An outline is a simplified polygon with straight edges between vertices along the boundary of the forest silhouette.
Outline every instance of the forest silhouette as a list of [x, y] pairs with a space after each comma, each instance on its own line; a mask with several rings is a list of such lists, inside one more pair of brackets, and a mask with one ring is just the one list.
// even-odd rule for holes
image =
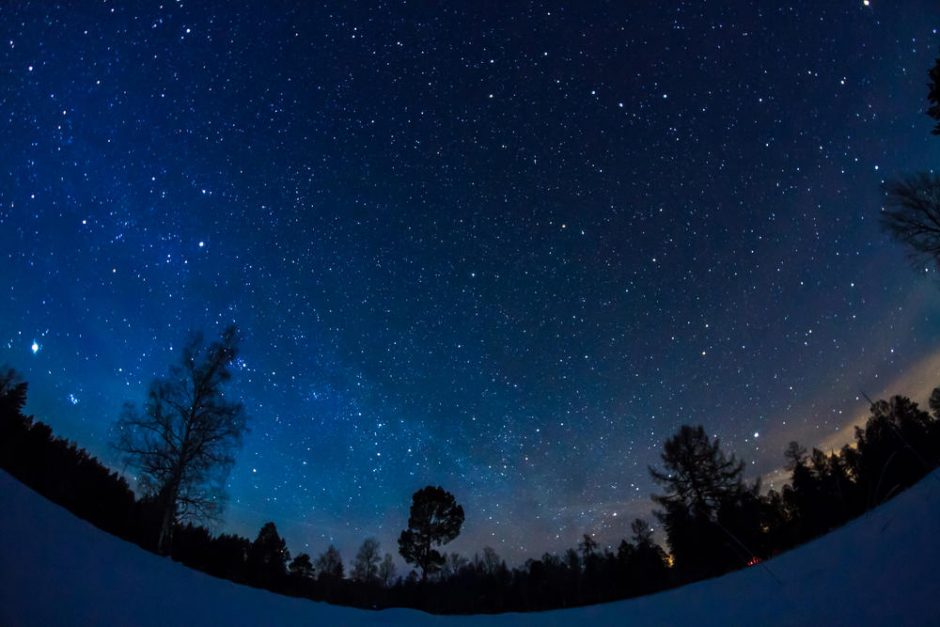
[[631, 537], [603, 549], [590, 532], [562, 554], [548, 553], [511, 568], [488, 546], [472, 557], [436, 550], [458, 536], [465, 514], [451, 493], [433, 485], [416, 492], [398, 545], [402, 557], [419, 569], [397, 577], [393, 558], [372, 538], [366, 538], [348, 568], [336, 547], [328, 546], [315, 558], [303, 552], [293, 556], [273, 521], [265, 523], [254, 540], [227, 533], [217, 534], [176, 514], [171, 535], [162, 533], [165, 506], [160, 485], [138, 498], [126, 480], [73, 443], [55, 436], [49, 426], [23, 413], [29, 387], [11, 368], [0, 374], [0, 467], [39, 493], [108, 532], [158, 553], [161, 537], [169, 538], [162, 552], [178, 562], [211, 575], [284, 594], [367, 608], [410, 607], [438, 613], [466, 613], [546, 610], [631, 598], [747, 567], [763, 567], [762, 561], [828, 532], [875, 507], [917, 482], [940, 464], [940, 387], [933, 391], [926, 411], [903, 395], [873, 402], [865, 426], [856, 428], [854, 443], [830, 454], [791, 443], [783, 454], [793, 479], [780, 490], [763, 491], [759, 483], [744, 480], [743, 464], [700, 426], [684, 426], [663, 444], [662, 467], [649, 469], [662, 491], [654, 497], [668, 546], [656, 544], [647, 521], [633, 521]]

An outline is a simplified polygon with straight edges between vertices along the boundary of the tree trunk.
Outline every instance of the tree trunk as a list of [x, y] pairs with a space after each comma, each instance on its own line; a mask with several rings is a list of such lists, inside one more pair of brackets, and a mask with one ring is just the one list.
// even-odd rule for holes
[[168, 555], [172, 536], [173, 526], [175, 522], [175, 515], [178, 486], [168, 486], [164, 491], [160, 498], [162, 511], [161, 516], [161, 523], [158, 537], [157, 548], [158, 555]]
[[192, 427], [195, 418], [196, 406], [200, 395], [196, 392], [196, 399], [191, 408], [189, 418], [186, 423], [183, 439], [173, 476], [161, 494], [163, 511], [157, 547], [158, 554], [165, 555], [169, 554], [169, 548], [176, 516], [177, 502], [184, 469], [188, 455], [188, 449]]
[[422, 555], [423, 557], [421, 565], [422, 571], [421, 584], [426, 583], [428, 575], [428, 570], [430, 566], [430, 555], [431, 547], [430, 538], [427, 538], [422, 549]]
[[164, 506], [157, 546], [157, 552], [161, 555], [165, 555], [169, 552], [167, 550], [170, 539], [170, 529], [172, 522], [172, 507]]

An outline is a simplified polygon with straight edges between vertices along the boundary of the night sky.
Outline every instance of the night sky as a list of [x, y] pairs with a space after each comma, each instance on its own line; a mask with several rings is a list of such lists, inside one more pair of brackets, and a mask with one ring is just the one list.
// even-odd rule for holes
[[752, 478], [779, 468], [786, 441], [835, 447], [866, 405], [859, 393], [907, 392], [921, 400], [940, 377], [940, 290], [933, 268], [913, 267], [877, 225], [883, 179], [940, 163], [940, 144], [926, 115], [927, 72], [940, 50], [940, 5], [934, 1], [759, 2], [381, 3], [166, 2], [10, 2], [0, 6], [0, 358], [30, 381], [29, 411], [115, 468], [122, 467], [110, 431], [124, 401], [142, 402], [147, 384], [174, 362], [190, 328], [213, 333], [235, 321], [246, 337], [233, 386], [248, 407], [251, 429], [231, 475], [224, 529], [253, 537], [264, 520], [275, 520], [293, 551], [319, 552], [334, 541], [347, 559], [369, 534], [393, 552], [413, 491], [430, 483], [452, 490], [467, 512], [463, 536], [450, 546], [468, 554], [489, 544], [512, 562], [572, 546], [583, 532], [596, 532], [604, 544], [629, 534], [629, 519], [651, 509], [648, 465], [657, 463], [663, 441], [683, 423], [702, 424], [745, 460]]

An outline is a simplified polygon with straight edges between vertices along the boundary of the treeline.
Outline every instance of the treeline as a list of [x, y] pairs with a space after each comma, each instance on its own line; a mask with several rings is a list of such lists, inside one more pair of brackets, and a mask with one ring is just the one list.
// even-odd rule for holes
[[141, 536], [138, 530], [141, 508], [126, 480], [103, 465], [74, 443], [54, 436], [51, 427], [21, 413], [27, 398], [27, 386], [12, 369], [0, 372], [0, 467], [41, 494], [102, 529], [126, 539], [133, 539]]
[[[723, 451], [718, 440], [709, 438], [702, 427], [683, 427], [663, 445], [662, 467], [649, 469], [663, 492], [653, 497], [659, 508], [656, 514], [665, 530], [669, 553], [654, 541], [649, 522], [635, 520], [630, 537], [613, 546], [600, 547], [592, 534], [585, 534], [577, 545], [558, 555], [549, 553], [511, 569], [490, 547], [471, 557], [436, 550], [458, 534], [464, 511], [445, 490], [429, 487], [415, 493], [408, 524], [399, 541], [399, 552], [420, 569], [399, 577], [392, 557], [372, 538], [365, 540], [348, 567], [337, 549], [331, 546], [318, 555], [291, 554], [273, 522], [264, 525], [254, 540], [230, 534], [214, 535], [202, 526], [175, 524], [167, 552], [174, 560], [216, 576], [281, 593], [368, 608], [404, 606], [442, 613], [530, 611], [609, 601], [650, 593], [757, 563], [841, 525], [910, 486], [939, 464], [940, 456], [940, 388], [931, 394], [928, 413], [905, 396], [874, 402], [865, 427], [856, 429], [855, 443], [837, 452], [807, 451], [792, 442], [784, 454], [793, 481], [779, 490], [762, 491], [760, 484], [743, 480], [744, 463]], [[163, 507], [154, 499], [136, 498], [125, 480], [72, 443], [54, 436], [48, 426], [23, 413], [28, 386], [11, 370], [0, 374], [0, 466], [43, 495], [103, 529], [155, 552], [161, 532]]]

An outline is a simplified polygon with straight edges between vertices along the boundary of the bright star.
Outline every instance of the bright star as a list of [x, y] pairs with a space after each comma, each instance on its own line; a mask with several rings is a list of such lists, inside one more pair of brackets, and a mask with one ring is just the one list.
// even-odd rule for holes
[[41, 348], [41, 346], [34, 340], [32, 344], [31, 345], [31, 350], [34, 355], [38, 353]]

